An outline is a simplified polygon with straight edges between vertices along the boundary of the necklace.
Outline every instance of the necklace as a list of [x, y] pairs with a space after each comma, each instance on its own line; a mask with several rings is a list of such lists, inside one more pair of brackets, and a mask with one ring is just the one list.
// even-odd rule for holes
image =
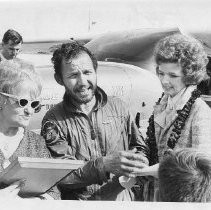
[[[167, 146], [172, 150], [173, 150], [178, 141], [179, 137], [180, 139], [181, 132], [185, 125], [186, 120], [188, 117], [190, 113], [192, 106], [197, 98], [200, 97], [201, 92], [196, 89], [192, 92], [191, 96], [187, 102], [182, 109], [183, 110], [178, 110], [178, 115], [176, 119], [173, 124], [173, 128], [169, 138], [168, 138], [167, 142]], [[153, 165], [159, 162], [158, 157], [158, 152], [155, 135], [154, 120], [154, 114], [152, 114], [149, 119], [149, 125], [147, 129], [146, 145], [148, 146], [147, 155], [149, 161], [149, 165]], [[164, 93], [163, 93], [161, 97], [155, 105], [159, 105]]]

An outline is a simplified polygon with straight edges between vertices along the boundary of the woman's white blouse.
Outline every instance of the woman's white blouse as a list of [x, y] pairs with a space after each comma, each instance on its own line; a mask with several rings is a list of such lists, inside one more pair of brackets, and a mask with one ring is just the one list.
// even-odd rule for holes
[[20, 143], [23, 138], [24, 134], [24, 130], [23, 128], [19, 128], [18, 132], [13, 136], [7, 136], [0, 132], [0, 149], [4, 156], [5, 160], [3, 164], [3, 167], [6, 168], [10, 163], [9, 159], [16, 150], [18, 147]]

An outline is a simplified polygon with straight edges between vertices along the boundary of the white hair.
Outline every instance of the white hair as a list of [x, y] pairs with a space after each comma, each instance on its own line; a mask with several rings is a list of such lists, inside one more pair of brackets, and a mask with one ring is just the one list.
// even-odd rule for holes
[[12, 62], [10, 61], [4, 61], [0, 62], [0, 91], [5, 93], [14, 94], [14, 90], [19, 86], [25, 82], [30, 82], [29, 89], [32, 95], [36, 96], [34, 97], [39, 97], [41, 93], [42, 88], [41, 79], [39, 75], [35, 70], [33, 65], [21, 60], [16, 60]]

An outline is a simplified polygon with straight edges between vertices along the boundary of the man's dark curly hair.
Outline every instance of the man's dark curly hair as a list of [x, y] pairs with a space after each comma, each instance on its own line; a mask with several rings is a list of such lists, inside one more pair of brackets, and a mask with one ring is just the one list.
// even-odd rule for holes
[[22, 44], [23, 42], [22, 36], [16, 31], [12, 29], [10, 29], [6, 31], [3, 37], [2, 41], [4, 44], [8, 44], [8, 43], [10, 39], [13, 43], [14, 44], [16, 45], [20, 43]]
[[51, 59], [52, 63], [53, 63], [55, 72], [57, 75], [61, 75], [61, 64], [63, 59], [66, 59], [64, 60], [68, 61], [76, 57], [83, 52], [87, 53], [90, 57], [92, 61], [95, 72], [97, 69], [97, 65], [98, 67], [97, 60], [91, 52], [84, 46], [76, 41], [73, 40], [73, 41], [67, 43], [63, 43], [59, 48], [54, 51], [53, 56]]
[[159, 41], [156, 46], [154, 51], [155, 61], [157, 65], [158, 68], [160, 64], [165, 63], [179, 63], [181, 66], [184, 76], [184, 82], [187, 86], [190, 85], [197, 85], [203, 80], [207, 78], [206, 67], [208, 60], [207, 55], [201, 43], [197, 40], [191, 37], [186, 36], [181, 34], [174, 34], [176, 35], [171, 35], [164, 38]]

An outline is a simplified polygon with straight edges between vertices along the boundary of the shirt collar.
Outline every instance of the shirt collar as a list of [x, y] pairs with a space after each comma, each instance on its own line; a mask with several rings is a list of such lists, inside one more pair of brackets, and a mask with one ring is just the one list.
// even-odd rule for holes
[[[181, 90], [177, 95], [172, 98], [170, 97], [166, 98], [166, 96], [162, 99], [160, 105], [158, 105], [159, 111], [158, 113], [157, 111], [154, 120], [157, 124], [159, 124], [163, 129], [166, 125], [167, 121], [174, 118], [176, 113], [177, 113], [177, 110], [181, 110], [187, 102], [191, 96], [192, 91], [197, 88], [196, 87], [195, 85], [191, 85]], [[161, 107], [159, 107], [159, 106], [163, 106]]]
[[181, 110], [187, 102], [191, 96], [191, 95], [194, 90], [195, 88], [196, 90], [196, 85], [191, 85], [183, 89], [174, 97], [172, 99], [173, 104], [175, 109], [177, 110]]
[[177, 106], [179, 101], [183, 99], [183, 96], [187, 88], [186, 87], [184, 88], [178, 93], [173, 97], [169, 96], [168, 96], [166, 108], [164, 109], [169, 110], [173, 110], [173, 109], [177, 110]]

